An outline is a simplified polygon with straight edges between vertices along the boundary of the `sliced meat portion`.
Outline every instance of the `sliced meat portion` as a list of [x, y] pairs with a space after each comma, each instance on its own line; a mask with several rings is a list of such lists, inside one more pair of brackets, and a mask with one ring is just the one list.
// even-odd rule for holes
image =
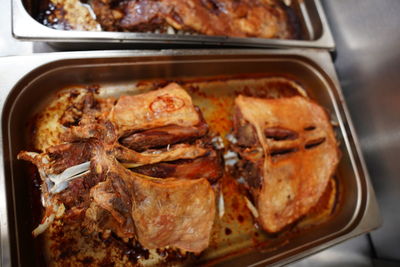
[[[58, 121], [66, 128], [61, 140], [70, 142], [50, 147], [42, 153], [21, 152], [19, 158], [33, 162], [37, 166], [43, 181], [42, 186], [42, 195], [46, 212], [43, 222], [34, 232], [35, 236], [41, 233], [63, 212], [62, 221], [66, 223], [76, 220], [92, 232], [99, 232], [107, 236], [112, 232], [124, 240], [135, 238], [147, 249], [173, 247], [186, 251], [198, 253], [207, 248], [213, 223], [215, 210], [215, 197], [210, 182], [215, 182], [222, 174], [221, 158], [211, 144], [208, 128], [199, 110], [193, 106], [190, 96], [176, 84], [171, 84], [163, 89], [135, 96], [122, 96], [115, 105], [113, 99], [105, 100], [97, 99], [92, 91], [72, 95], [73, 100]], [[126, 168], [138, 168], [137, 170], [162, 179], [147, 176], [130, 171]]]
[[120, 139], [120, 143], [125, 146], [136, 151], [142, 151], [151, 148], [155, 148], [164, 147], [168, 145], [172, 145], [177, 143], [184, 142], [192, 141], [197, 138], [204, 136], [208, 132], [208, 126], [204, 121], [199, 124], [195, 126], [191, 126], [185, 127], [173, 125], [156, 128], [136, 133]]
[[61, 136], [61, 140], [65, 142], [75, 142], [92, 138], [100, 139], [109, 144], [114, 143], [117, 139], [117, 133], [114, 126], [107, 118], [114, 105], [115, 99], [111, 98], [101, 98], [97, 97], [99, 86], [90, 86], [83, 90], [75, 92], [73, 90], [68, 98], [69, 104], [58, 122], [64, 126], [65, 131]]
[[92, 156], [93, 146], [93, 142], [76, 142], [49, 147], [44, 153], [38, 153], [22, 151], [18, 154], [18, 159], [26, 160], [35, 164], [42, 180], [41, 189], [42, 203], [45, 209], [45, 213], [41, 224], [33, 231], [33, 235], [36, 236], [44, 232], [50, 225], [53, 221], [55, 217], [60, 217], [62, 214], [65, 221], [71, 220], [75, 223], [83, 219], [86, 210], [90, 205], [90, 199], [89, 192], [92, 187], [100, 182], [104, 178], [91, 171], [90, 160]]
[[206, 179], [211, 183], [216, 182], [223, 174], [222, 161], [220, 156], [216, 151], [211, 151], [204, 156], [193, 159], [181, 160], [174, 161], [170, 162], [164, 162], [148, 165], [141, 166], [136, 168], [133, 168], [132, 171], [143, 174], [147, 176], [162, 178], [173, 177], [177, 178], [190, 179], [197, 179], [202, 178]]
[[[267, 232], [277, 232], [304, 215], [318, 202], [335, 170], [339, 160], [338, 145], [329, 119], [324, 109], [315, 103], [302, 97], [295, 97], [276, 99], [263, 99], [250, 97], [238, 96], [235, 101], [236, 107], [234, 130], [238, 140], [242, 140], [236, 147], [244, 161], [242, 168], [259, 213], [259, 222]], [[257, 142], [253, 137], [257, 135]]]
[[201, 1], [195, 0], [182, 1], [176, 0], [163, 0], [162, 3], [169, 6], [171, 11], [165, 15], [168, 24], [179, 30], [189, 30], [208, 35], [215, 35], [243, 37], [283, 38], [293, 38], [293, 33], [284, 7], [279, 1], [241, 0], [237, 1], [225, 0], [205, 0]]
[[187, 127], [198, 125], [201, 119], [192, 102], [191, 98], [185, 90], [174, 82], [164, 88], [135, 96], [121, 96], [110, 115], [110, 119], [117, 128], [121, 137], [125, 133], [139, 131], [172, 125]]
[[143, 0], [139, 1], [131, 1], [123, 2], [118, 6], [123, 10], [124, 16], [119, 22], [119, 25], [123, 30], [128, 31], [135, 31], [144, 32], [149, 31], [162, 30], [165, 25], [165, 20], [163, 17], [164, 11], [162, 10], [168, 8], [159, 1], [147, 0]]
[[146, 248], [152, 249], [157, 248], [163, 248], [167, 246], [178, 248], [184, 251], [199, 253], [208, 247], [210, 237], [215, 214], [215, 198], [213, 190], [207, 180], [203, 179], [190, 180], [167, 178], [160, 181], [154, 180], [136, 179], [132, 185], [136, 188], [135, 196], [133, 200], [132, 216], [135, 222], [139, 242]]
[[[131, 221], [133, 221], [136, 232], [136, 236], [142, 246], [149, 249], [171, 247], [178, 248], [182, 250], [198, 253], [207, 248], [215, 215], [215, 198], [213, 190], [206, 179], [197, 179], [193, 180], [172, 178], [162, 179], [152, 178], [129, 171], [112, 158], [108, 157], [104, 150], [98, 149], [93, 160], [95, 167], [107, 177], [106, 181], [92, 188], [91, 193], [95, 205], [88, 210], [86, 225], [99, 229], [93, 218], [98, 218], [98, 213], [102, 216], [109, 216], [113, 218], [102, 218], [101, 221], [108, 225], [112, 225], [114, 232], [122, 238], [129, 238], [133, 237]], [[99, 207], [107, 211], [107, 213], [100, 213]], [[127, 228], [130, 231], [124, 232]]]
[[200, 141], [192, 145], [188, 144], [177, 144], [166, 148], [162, 150], [147, 150], [144, 152], [140, 153], [122, 146], [116, 146], [112, 153], [114, 154], [117, 159], [123, 163], [126, 168], [132, 168], [144, 165], [167, 161], [174, 161], [180, 159], [193, 159], [204, 155], [209, 151]]

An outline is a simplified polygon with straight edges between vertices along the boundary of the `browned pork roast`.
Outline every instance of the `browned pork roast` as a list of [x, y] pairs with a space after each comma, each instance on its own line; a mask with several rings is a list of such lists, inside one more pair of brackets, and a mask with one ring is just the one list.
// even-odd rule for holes
[[253, 199], [257, 211], [258, 221], [267, 232], [278, 232], [304, 215], [318, 202], [335, 170], [339, 160], [338, 145], [329, 119], [324, 109], [312, 101], [301, 96], [273, 99], [264, 99], [244, 96], [240, 95], [235, 99], [234, 134], [237, 140], [235, 147], [241, 158], [241, 170]]

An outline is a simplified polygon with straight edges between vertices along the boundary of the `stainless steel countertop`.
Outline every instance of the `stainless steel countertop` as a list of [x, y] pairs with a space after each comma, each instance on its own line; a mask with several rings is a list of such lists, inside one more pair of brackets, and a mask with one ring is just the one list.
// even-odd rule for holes
[[[374, 256], [391, 261], [384, 263], [396, 265], [395, 260], [400, 260], [400, 233], [399, 229], [400, 221], [400, 202], [400, 180], [397, 175], [400, 171], [400, 166], [397, 162], [400, 157], [400, 94], [400, 50], [397, 49], [400, 43], [400, 32], [398, 28], [400, 24], [400, 1], [396, 0], [375, 1], [371, 0], [338, 0], [334, 1], [322, 0], [337, 46], [335, 65], [356, 129], [360, 138], [362, 148], [377, 195], [384, 220], [384, 226], [370, 235], [365, 235], [348, 241], [290, 265], [291, 266], [366, 266], [381, 265], [379, 261], [373, 260]], [[0, 0], [1, 9], [0, 14], [0, 56], [27, 55], [40, 52], [52, 52], [56, 50], [44, 43], [38, 43], [20, 42], [12, 39], [11, 32], [10, 0]], [[0, 79], [4, 72], [0, 69]]]

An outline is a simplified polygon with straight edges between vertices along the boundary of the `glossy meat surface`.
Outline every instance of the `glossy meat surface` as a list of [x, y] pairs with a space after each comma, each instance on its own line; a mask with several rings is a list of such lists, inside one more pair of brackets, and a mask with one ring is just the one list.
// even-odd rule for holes
[[[269, 232], [277, 232], [307, 213], [318, 202], [337, 166], [339, 159], [338, 147], [330, 121], [323, 108], [311, 101], [302, 97], [296, 97], [276, 99], [265, 99], [240, 96], [236, 97], [235, 132], [239, 140], [246, 138], [247, 142], [239, 142], [239, 153], [245, 162], [244, 171], [259, 214], [258, 220], [264, 229]], [[247, 135], [245, 138], [239, 135]]]
[[212, 35], [242, 37], [250, 37], [273, 38], [290, 39], [299, 38], [298, 23], [292, 9], [279, 0], [189, 0], [185, 1], [177, 0], [146, 0], [124, 1], [91, 0], [89, 2], [103, 30], [112, 31], [136, 31], [140, 32], [157, 31], [163, 32], [170, 30], [197, 33], [207, 35]]
[[169, 126], [165, 126], [148, 130], [143, 131], [129, 135], [120, 139], [121, 144], [131, 149], [138, 151], [142, 151], [146, 149], [152, 148], [163, 147], [168, 145], [172, 145], [177, 143], [191, 141], [203, 136], [208, 132], [208, 125], [203, 121], [198, 124], [199, 125], [185, 127], [173, 125]]

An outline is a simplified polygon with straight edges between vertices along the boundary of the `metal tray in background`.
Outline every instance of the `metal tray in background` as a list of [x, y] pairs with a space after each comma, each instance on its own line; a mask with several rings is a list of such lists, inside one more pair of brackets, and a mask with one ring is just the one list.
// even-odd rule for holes
[[38, 0], [12, 0], [12, 30], [14, 37], [21, 40], [49, 42], [58, 49], [66, 50], [77, 49], [106, 49], [147, 47], [173, 47], [185, 45], [193, 47], [204, 46], [208, 47], [213, 46], [259, 47], [270, 47], [283, 48], [298, 47], [321, 48], [333, 50], [335, 46], [334, 41], [325, 16], [320, 0], [292, 0], [293, 7], [300, 19], [301, 29], [305, 40], [289, 40], [258, 38], [241, 38], [214, 36], [196, 35], [163, 34], [143, 33], [117, 32], [64, 31], [52, 29], [43, 25], [34, 19], [37, 15], [38, 10], [37, 6]]
[[34, 56], [10, 58], [0, 61], [0, 67], [6, 71], [5, 75], [6, 79], [0, 82], [2, 120], [0, 166], [5, 169], [0, 174], [1, 263], [7, 267], [11, 260], [14, 266], [30, 266], [35, 260], [35, 253], [32, 247], [32, 242], [29, 213], [29, 190], [23, 163], [15, 159], [17, 153], [26, 147], [25, 127], [32, 114], [50, 98], [59, 88], [79, 84], [122, 84], [136, 80], [198, 78], [255, 74], [278, 75], [288, 76], [302, 84], [309, 94], [329, 111], [333, 120], [338, 122], [338, 136], [342, 157], [337, 172], [337, 180], [340, 186], [340, 199], [333, 215], [324, 223], [297, 233], [286, 243], [271, 250], [253, 247], [214, 259], [221, 266], [265, 265], [272, 264], [281, 265], [311, 254], [347, 239], [369, 231], [379, 226], [380, 218], [376, 201], [346, 106], [329, 55], [328, 51], [280, 50], [172, 50], [159, 52], [117, 51], [61, 53], [45, 54]]

